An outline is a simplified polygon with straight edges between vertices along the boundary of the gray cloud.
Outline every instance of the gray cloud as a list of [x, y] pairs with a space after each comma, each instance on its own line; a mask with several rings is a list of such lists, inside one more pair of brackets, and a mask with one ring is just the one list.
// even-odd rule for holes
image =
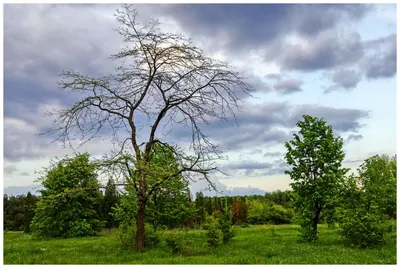
[[281, 74], [271, 73], [273, 74], [268, 74], [264, 76], [268, 79], [275, 80], [280, 80], [282, 78], [282, 74]]
[[301, 45], [283, 44], [278, 42], [268, 49], [267, 49], [265, 54], [266, 60], [274, 60], [285, 70], [296, 70], [308, 72], [309, 71], [321, 70], [334, 68], [340, 66], [357, 63], [363, 56], [363, 52], [361, 38], [359, 34], [354, 32], [341, 37], [339, 37], [335, 31], [325, 31], [314, 37], [309, 37], [307, 40], [307, 46], [305, 47]]
[[367, 78], [380, 78], [391, 77], [395, 75], [397, 71], [396, 68], [396, 60], [397, 54], [396, 43], [397, 35], [392, 33], [392, 35], [367, 42], [365, 44], [365, 50], [372, 50], [372, 53], [365, 58], [362, 63], [362, 68], [365, 72]]
[[359, 121], [369, 117], [369, 112], [355, 109], [342, 109], [312, 105], [290, 105], [286, 103], [266, 102], [262, 104], [246, 106], [242, 113], [237, 115], [237, 119], [239, 127], [237, 127], [233, 120], [231, 122], [221, 125], [224, 127], [215, 128], [209, 136], [220, 142], [223, 148], [234, 150], [245, 148], [265, 146], [275, 143], [282, 143], [291, 139], [290, 130], [295, 127], [297, 122], [302, 119], [302, 115], [308, 114], [309, 115], [324, 118], [328, 124], [332, 125], [333, 129], [339, 133], [351, 132], [358, 132], [363, 125]]
[[23, 172], [19, 175], [24, 176], [29, 176], [31, 175], [27, 172]]
[[264, 156], [267, 157], [275, 157], [280, 156], [283, 154], [280, 152], [268, 152], [264, 153]]
[[260, 149], [256, 149], [252, 150], [249, 154], [248, 152], [249, 155], [261, 154], [262, 152], [262, 150]]
[[237, 170], [238, 169], [265, 169], [273, 167], [271, 163], [263, 162], [242, 162], [240, 163], [235, 163], [227, 165], [226, 167], [229, 169]]
[[358, 141], [362, 139], [363, 137], [364, 136], [359, 134], [357, 135], [349, 135], [346, 140], [346, 143], [348, 143], [352, 141]]
[[[207, 5], [179, 4], [177, 5], [160, 5], [153, 12], [163, 17], [173, 18], [183, 30], [197, 40], [201, 40], [206, 49], [214, 51], [218, 50], [227, 52], [232, 57], [239, 57], [250, 50], [257, 51], [264, 51], [266, 63], [273, 61], [284, 70], [295, 70], [307, 72], [318, 70], [329, 70], [341, 67], [357, 66], [362, 62], [362, 67], [368, 78], [391, 77], [396, 71], [395, 57], [396, 53], [395, 38], [390, 41], [391, 45], [382, 53], [376, 47], [374, 53], [367, 58], [364, 54], [365, 45], [362, 41], [359, 33], [352, 31], [350, 23], [363, 18], [372, 10], [376, 9], [378, 5], [356, 4], [260, 4], [234, 5], [219, 4]], [[293, 35], [298, 36], [305, 42], [306, 46], [288, 43], [285, 38]], [[272, 74], [265, 77], [269, 79], [278, 79], [276, 75]], [[346, 29], [347, 33], [343, 33], [342, 29]], [[218, 43], [213, 37], [218, 37]], [[331, 90], [337, 89], [335, 85]]]
[[227, 187], [225, 184], [221, 183], [219, 179], [215, 178], [211, 180], [215, 185], [217, 189], [218, 193], [217, 193], [209, 188], [208, 182], [202, 180], [195, 183], [191, 183], [190, 188], [191, 188], [191, 192], [194, 197], [197, 192], [201, 192], [206, 196], [231, 196], [242, 195], [240, 196], [249, 195], [264, 195], [265, 193], [266, 192], [258, 188], [250, 187], [252, 186], [246, 187]]
[[240, 51], [244, 51], [250, 48], [257, 49], [287, 33], [297, 33], [308, 36], [312, 36], [324, 30], [333, 28], [341, 22], [360, 19], [370, 10], [370, 6], [366, 5], [334, 5], [328, 4], [318, 5], [296, 4], [246, 4], [248, 5], [226, 4], [201, 5], [195, 4], [178, 4], [176, 5], [163, 5], [154, 12], [164, 15], [168, 15], [176, 20], [183, 29], [191, 33], [195, 36], [201, 36], [205, 37], [216, 36], [220, 41], [214, 44], [214, 49], [216, 45], [221, 49]]
[[284, 160], [277, 160], [275, 161], [274, 162], [274, 166], [273, 168], [266, 171], [260, 174], [261, 175], [268, 176], [280, 174], [284, 174], [285, 171], [288, 170], [288, 166], [282, 161]]
[[[94, 75], [101, 75], [113, 70], [117, 66], [111, 63], [104, 64], [111, 53], [117, 52], [122, 40], [113, 29], [117, 25], [114, 18], [110, 16], [115, 10], [111, 9], [104, 13], [98, 6], [84, 5], [5, 5], [4, 20], [4, 59], [5, 77], [24, 77], [39, 82], [55, 85], [59, 73], [64, 69], [73, 69]], [[20, 23], [21, 14], [28, 23]]]
[[286, 80], [281, 80], [276, 82], [273, 87], [281, 94], [291, 94], [293, 93], [302, 91], [301, 86], [303, 83], [303, 81], [296, 79], [290, 79]]
[[9, 166], [4, 166], [4, 174], [8, 175], [12, 175], [16, 170], [17, 172], [17, 168], [13, 165], [7, 165]]
[[265, 162], [247, 161], [236, 163], [232, 163], [221, 167], [221, 169], [228, 173], [229, 175], [236, 176], [240, 175], [243, 170], [245, 176], [255, 176], [266, 175], [268, 176], [278, 174], [283, 174], [286, 169], [286, 165], [280, 159], [270, 162]]
[[364, 125], [357, 121], [364, 119], [369, 118], [369, 112], [363, 110], [343, 108], [343, 109], [312, 105], [298, 105], [294, 110], [293, 115], [294, 115], [291, 119], [291, 124], [295, 124], [299, 120], [300, 120], [302, 115], [309, 115], [324, 118], [328, 124], [333, 126], [334, 131], [341, 133], [349, 132], [351, 131], [356, 132], [360, 130]]
[[346, 90], [350, 90], [355, 88], [360, 81], [361, 79], [361, 75], [357, 72], [353, 70], [345, 69], [339, 69], [334, 72], [332, 76], [332, 82], [335, 84], [331, 86], [324, 92], [327, 93], [342, 88]]

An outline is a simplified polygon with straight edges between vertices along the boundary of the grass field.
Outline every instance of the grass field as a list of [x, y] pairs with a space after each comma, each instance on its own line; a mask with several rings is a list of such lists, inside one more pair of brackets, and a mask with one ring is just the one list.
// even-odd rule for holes
[[[337, 230], [331, 230], [325, 225], [319, 225], [320, 239], [310, 244], [298, 241], [296, 226], [292, 225], [263, 225], [244, 228], [235, 228], [236, 235], [228, 244], [219, 246], [215, 249], [209, 249], [206, 244], [205, 231], [189, 231], [185, 234], [190, 245], [189, 249], [183, 254], [173, 255], [163, 241], [157, 248], [152, 248], [141, 254], [120, 249], [115, 232], [110, 233], [106, 232], [97, 237], [65, 239], [53, 239], [47, 240], [35, 239], [28, 235], [21, 232], [4, 232], [4, 264], [396, 264], [396, 236], [395, 231], [386, 237], [386, 243], [381, 248], [367, 249], [359, 249], [349, 245], [337, 234]], [[184, 232], [182, 231], [168, 231], [172, 232]]]

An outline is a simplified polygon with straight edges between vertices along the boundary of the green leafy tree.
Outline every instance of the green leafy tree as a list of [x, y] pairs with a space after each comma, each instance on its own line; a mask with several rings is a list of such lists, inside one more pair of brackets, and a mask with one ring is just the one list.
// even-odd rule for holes
[[345, 210], [341, 223], [341, 235], [349, 239], [354, 245], [361, 247], [379, 246], [384, 240], [384, 235], [391, 230], [391, 226], [388, 219], [395, 217], [396, 205], [396, 158], [390, 159], [387, 155], [380, 156], [376, 155], [365, 160], [358, 170], [359, 176], [352, 175], [347, 177], [342, 188], [342, 202]]
[[40, 200], [37, 204], [34, 217], [30, 227], [34, 235], [45, 237], [70, 237], [89, 236], [94, 235], [101, 230], [104, 224], [102, 222], [99, 208], [101, 204], [102, 195], [99, 189], [99, 185], [95, 171], [96, 164], [89, 162], [89, 154], [78, 154], [74, 157], [65, 159], [58, 162], [45, 169], [45, 175], [41, 180], [45, 190], [40, 190], [41, 194]]
[[300, 129], [298, 134], [293, 134], [294, 139], [284, 144], [287, 150], [285, 158], [287, 163], [291, 169], [286, 172], [294, 182], [290, 184], [294, 192], [294, 205], [299, 214], [301, 221], [301, 232], [304, 239], [310, 241], [318, 238], [317, 226], [321, 213], [327, 206], [331, 207], [338, 193], [340, 183], [347, 170], [340, 167], [345, 155], [342, 149], [343, 145], [343, 140], [339, 137], [335, 137], [331, 126], [330, 126], [322, 119], [305, 115], [303, 117], [304, 121], [300, 121], [296, 124]]
[[147, 205], [146, 221], [152, 224], [155, 231], [161, 226], [172, 228], [177, 227], [195, 214], [195, 205], [188, 199], [189, 183], [181, 176], [177, 176], [176, 178], [167, 182], [161, 187], [154, 192]]
[[[146, 202], [146, 207], [145, 222], [150, 225], [152, 230], [156, 232], [159, 227], [163, 226], [171, 228], [178, 226], [186, 220], [194, 215], [195, 211], [194, 203], [188, 199], [189, 189], [188, 181], [179, 174], [170, 179], [160, 183], [159, 177], [169, 173], [173, 173], [177, 171], [178, 167], [178, 163], [173, 153], [168, 146], [157, 144], [152, 149], [150, 165], [152, 169], [152, 173], [153, 177], [148, 179], [149, 187], [154, 189], [152, 194]], [[116, 219], [121, 222], [120, 230], [124, 233], [133, 233], [124, 230], [131, 230], [134, 226], [136, 229], [136, 217], [138, 208], [137, 201], [137, 189], [128, 185], [121, 197], [121, 203], [113, 209], [113, 214]], [[136, 234], [130, 238], [135, 239]], [[145, 237], [149, 232], [146, 231]], [[158, 183], [157, 187], [153, 186]]]

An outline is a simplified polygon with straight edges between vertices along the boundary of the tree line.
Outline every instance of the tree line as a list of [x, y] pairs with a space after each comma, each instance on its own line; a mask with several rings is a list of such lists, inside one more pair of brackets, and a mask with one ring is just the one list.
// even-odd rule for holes
[[[193, 201], [188, 186], [180, 197], [176, 195], [168, 200], [168, 196], [159, 195], [149, 202], [148, 212], [146, 216], [146, 221], [154, 230], [161, 229], [186, 228], [202, 228], [208, 216], [216, 215], [228, 209], [231, 215], [231, 225], [245, 226], [249, 224], [280, 224], [291, 223], [294, 214], [290, 199], [291, 191], [277, 191], [261, 195], [239, 196], [218, 196], [212, 197], [206, 196], [201, 192], [196, 193]], [[64, 214], [61, 207], [76, 218], [76, 221], [85, 220], [91, 224], [90, 218], [95, 218], [103, 222], [102, 228], [97, 230], [118, 228], [121, 221], [125, 218], [133, 217], [135, 205], [129, 202], [129, 189], [120, 189], [109, 179], [104, 191], [99, 190], [99, 194], [90, 203], [78, 195], [67, 198], [71, 205], [66, 207], [61, 198], [60, 204], [51, 208], [40, 203], [40, 208], [36, 210], [40, 195], [33, 195], [29, 192], [25, 195], [12, 196], [4, 195], [4, 230], [32, 232], [30, 226], [35, 216], [35, 212], [43, 213], [44, 208], [47, 212], [54, 209], [54, 215], [58, 209], [60, 214]], [[73, 211], [73, 205], [90, 210], [94, 208], [96, 213], [90, 215], [83, 213], [81, 215]], [[65, 225], [73, 226], [69, 218], [65, 218]], [[66, 232], [65, 237], [73, 237], [77, 234]], [[47, 235], [58, 237], [56, 233]], [[41, 217], [35, 221], [43, 221]], [[46, 222], [48, 226], [52, 224]], [[39, 228], [36, 224], [34, 228]]]

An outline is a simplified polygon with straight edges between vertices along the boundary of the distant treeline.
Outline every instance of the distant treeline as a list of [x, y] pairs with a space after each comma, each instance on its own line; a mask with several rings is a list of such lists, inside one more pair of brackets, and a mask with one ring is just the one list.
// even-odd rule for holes
[[[169, 228], [178, 228], [182, 227], [191, 228], [201, 228], [206, 219], [207, 215], [215, 215], [227, 209], [231, 211], [233, 225], [262, 224], [280, 224], [291, 223], [293, 218], [294, 212], [292, 208], [290, 199], [291, 191], [275, 191], [264, 195], [238, 196], [230, 196], [208, 197], [203, 195], [203, 193], [196, 193], [194, 200], [188, 196], [186, 205], [193, 208], [192, 213], [187, 214], [177, 222], [168, 217], [163, 221], [158, 222], [159, 225]], [[4, 229], [9, 230], [30, 232], [30, 224], [35, 215], [36, 204], [39, 200], [41, 196], [32, 195], [29, 191], [27, 195], [9, 196], [4, 194]], [[98, 213], [105, 222], [105, 227], [110, 228], [118, 227], [118, 222], [113, 216], [113, 208], [120, 204], [121, 194], [111, 188], [106, 190], [101, 201], [101, 205], [98, 209]], [[154, 224], [154, 217], [150, 217], [150, 224]]]

